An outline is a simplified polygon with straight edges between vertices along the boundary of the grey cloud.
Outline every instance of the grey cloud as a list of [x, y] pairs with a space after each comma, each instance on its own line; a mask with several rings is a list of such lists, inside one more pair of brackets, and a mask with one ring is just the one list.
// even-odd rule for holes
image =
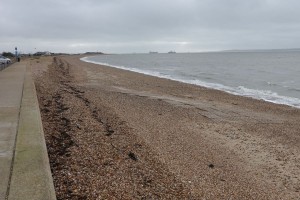
[[48, 1], [42, 0], [31, 0], [25, 1], [17, 0], [1, 1], [0, 10], [0, 51], [7, 51], [18, 45], [25, 51], [44, 50], [74, 52], [98, 50], [112, 52], [145, 52], [152, 50], [165, 51], [169, 50], [184, 51], [198, 51], [209, 50], [261, 48], [290, 48], [299, 47], [300, 17], [298, 10], [300, 6], [300, 2], [296, 0], [254, 0], [250, 1], [242, 0], [130, 0], [65, 0], [61, 1], [57, 0]]

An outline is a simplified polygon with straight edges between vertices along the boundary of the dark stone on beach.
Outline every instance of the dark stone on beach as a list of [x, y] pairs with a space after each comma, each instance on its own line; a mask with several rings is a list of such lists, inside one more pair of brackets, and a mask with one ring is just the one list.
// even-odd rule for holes
[[132, 152], [129, 152], [128, 154], [129, 158], [135, 161], [137, 161], [138, 160], [136, 155]]
[[47, 108], [43, 108], [42, 111], [42, 112], [47, 113], [51, 111]]
[[111, 136], [114, 132], [115, 131], [111, 128], [113, 127], [107, 126], [106, 129], [106, 134], [105, 135], [107, 136]]
[[210, 168], [214, 168], [214, 165], [213, 164], [209, 164], [208, 167]]

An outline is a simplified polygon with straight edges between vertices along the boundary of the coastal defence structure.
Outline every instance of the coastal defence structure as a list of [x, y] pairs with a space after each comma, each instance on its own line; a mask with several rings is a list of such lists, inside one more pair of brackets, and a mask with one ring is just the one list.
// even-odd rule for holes
[[0, 181], [0, 199], [13, 200], [23, 199], [40, 200], [54, 200], [56, 199], [45, 141], [40, 113], [35, 87], [30, 71], [27, 67], [26, 61], [13, 64], [0, 72]]

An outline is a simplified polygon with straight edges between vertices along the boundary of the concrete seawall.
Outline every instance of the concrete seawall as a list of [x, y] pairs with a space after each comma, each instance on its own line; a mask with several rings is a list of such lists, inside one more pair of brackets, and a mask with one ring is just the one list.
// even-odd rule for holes
[[26, 62], [21, 62], [12, 65], [0, 72], [0, 161], [1, 180], [0, 187], [0, 199], [13, 199], [52, 200], [56, 199], [53, 183], [44, 136], [39, 107], [34, 84], [31, 74]]

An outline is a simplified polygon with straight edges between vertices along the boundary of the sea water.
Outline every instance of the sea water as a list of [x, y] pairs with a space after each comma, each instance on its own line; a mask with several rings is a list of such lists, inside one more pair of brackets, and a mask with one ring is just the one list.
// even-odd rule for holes
[[295, 107], [300, 108], [300, 51], [282, 51], [278, 52], [266, 51], [264, 52], [223, 52], [201, 53], [176, 53], [170, 54], [166, 53], [144, 54], [130, 54], [102, 55], [86, 57], [82, 58], [83, 61], [109, 66], [155, 76], [197, 85], [220, 90], [233, 94], [259, 99], [279, 104], [284, 104]]

